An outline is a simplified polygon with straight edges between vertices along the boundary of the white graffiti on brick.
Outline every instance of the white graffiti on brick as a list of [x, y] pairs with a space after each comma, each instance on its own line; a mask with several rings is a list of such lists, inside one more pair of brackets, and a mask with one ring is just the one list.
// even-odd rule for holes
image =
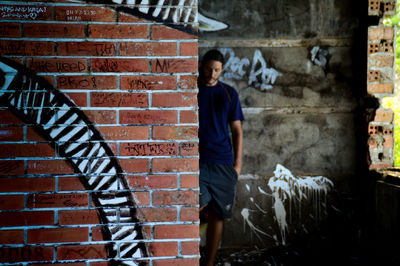
[[[301, 176], [295, 177], [291, 172], [282, 165], [278, 164], [274, 172], [274, 176], [269, 179], [268, 185], [272, 192], [273, 200], [273, 209], [275, 214], [275, 218], [280, 230], [282, 244], [286, 244], [286, 234], [288, 230], [287, 212], [291, 212], [291, 206], [294, 205], [299, 206], [298, 212], [301, 216], [301, 201], [306, 200], [313, 202], [314, 219], [319, 219], [326, 214], [326, 201], [328, 192], [332, 190], [334, 186], [333, 182], [327, 178], [322, 176], [313, 177], [307, 176]], [[285, 207], [285, 203], [289, 206], [289, 211]]]
[[[118, 160], [114, 155], [111, 149], [101, 136], [99, 132], [80, 109], [62, 93], [55, 89], [42, 79], [29, 72], [21, 66], [12, 61], [0, 58], [0, 101], [2, 106], [6, 106], [11, 110], [22, 120], [34, 124], [39, 134], [50, 141], [59, 154], [59, 159], [69, 161], [86, 190], [91, 191], [92, 199], [97, 208], [100, 220], [104, 225], [103, 236], [105, 240], [111, 240], [113, 244], [107, 245], [108, 257], [114, 259], [118, 265], [140, 265], [135, 259], [140, 259], [147, 256], [147, 251], [143, 241], [142, 228], [136, 215], [136, 200], [133, 195]], [[119, 208], [119, 213], [114, 209]]]
[[41, 6], [24, 6], [20, 5], [22, 6], [0, 6], [0, 16], [1, 18], [22, 19], [30, 19], [35, 20], [38, 16], [39, 14], [48, 12], [47, 11], [47, 7]]
[[278, 77], [283, 75], [280, 72], [273, 68], [268, 68], [267, 63], [259, 49], [256, 49], [253, 55], [252, 62], [247, 58], [241, 58], [236, 56], [234, 50], [231, 48], [221, 48], [220, 50], [226, 59], [226, 62], [223, 70], [224, 70], [223, 78], [227, 79], [231, 79], [242, 80], [246, 78], [248, 79], [248, 85], [253, 86], [263, 91], [269, 90], [273, 88], [273, 85]]

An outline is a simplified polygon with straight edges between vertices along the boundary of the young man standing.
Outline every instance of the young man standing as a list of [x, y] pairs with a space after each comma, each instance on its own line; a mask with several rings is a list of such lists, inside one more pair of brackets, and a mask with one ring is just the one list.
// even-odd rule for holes
[[[208, 219], [208, 226], [206, 236], [206, 266], [214, 265], [215, 258], [222, 235], [224, 219], [232, 217], [232, 209], [234, 202], [237, 179], [240, 174], [242, 161], [243, 132], [241, 122], [244, 118], [238, 96], [237, 92], [233, 88], [218, 80], [223, 70], [224, 60], [223, 55], [217, 50], [210, 50], [205, 54], [201, 63], [198, 85], [199, 89], [198, 97], [199, 113], [199, 142], [200, 164], [200, 175], [199, 179], [200, 187], [200, 214]], [[232, 138], [232, 143], [230, 139], [229, 129], [230, 127]]]

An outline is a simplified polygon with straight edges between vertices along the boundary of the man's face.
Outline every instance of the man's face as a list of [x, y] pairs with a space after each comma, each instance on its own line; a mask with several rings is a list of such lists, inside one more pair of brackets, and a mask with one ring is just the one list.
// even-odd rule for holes
[[222, 72], [223, 66], [221, 62], [220, 61], [210, 60], [211, 61], [207, 61], [203, 67], [204, 83], [207, 86], [212, 86], [216, 85], [220, 76]]

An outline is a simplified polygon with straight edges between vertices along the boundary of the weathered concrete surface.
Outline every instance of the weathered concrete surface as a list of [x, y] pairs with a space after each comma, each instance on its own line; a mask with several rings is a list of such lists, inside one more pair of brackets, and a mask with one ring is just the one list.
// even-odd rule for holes
[[332, 0], [317, 1], [313, 0], [243, 1], [199, 1], [199, 10], [205, 16], [228, 24], [228, 28], [221, 31], [199, 33], [199, 54], [200, 58], [214, 43], [224, 55], [226, 62], [222, 79], [238, 90], [245, 116], [243, 124], [244, 134], [244, 152], [242, 174], [237, 185], [237, 197], [233, 218], [226, 223], [222, 244], [222, 248], [251, 247], [270, 249], [277, 246], [298, 244], [302, 241], [332, 239], [347, 235], [352, 239], [355, 230], [344, 217], [348, 211], [339, 195], [349, 192], [343, 190], [358, 171], [357, 128], [356, 111], [359, 106], [359, 85], [356, 76], [360, 71], [354, 68], [360, 65], [359, 48], [352, 48], [354, 35], [359, 26], [358, 22], [361, 11], [358, 1]]
[[341, 36], [352, 36], [354, 30], [357, 26], [357, 19], [355, 19], [355, 14], [362, 11], [360, 1], [347, 1], [343, 0], [339, 1], [329, 0], [277, 0], [273, 1], [255, 0], [244, 1], [238, 0], [205, 0], [199, 2], [199, 12], [208, 17], [210, 17], [229, 25], [228, 29], [218, 32], [200, 34], [199, 39], [237, 39], [239, 36], [244, 39], [249, 38], [255, 39], [276, 38], [291, 38]]

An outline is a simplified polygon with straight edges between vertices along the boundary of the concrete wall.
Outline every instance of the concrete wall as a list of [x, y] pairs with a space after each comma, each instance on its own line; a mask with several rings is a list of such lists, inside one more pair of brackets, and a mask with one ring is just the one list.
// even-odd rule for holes
[[357, 132], [357, 111], [360, 101], [360, 84], [356, 85], [360, 75], [361, 57], [365, 56], [364, 49], [355, 46], [359, 40], [360, 21], [363, 11], [354, 1], [329, 0], [227, 1], [199, 1], [199, 13], [215, 21], [199, 22], [201, 31], [199, 35], [200, 56], [211, 47], [216, 47], [222, 51], [227, 61], [222, 79], [238, 90], [245, 116], [244, 127], [244, 158], [242, 171], [237, 190], [237, 199], [233, 218], [226, 223], [222, 247], [270, 247], [293, 244], [306, 235], [326, 236], [326, 231], [322, 230], [324, 224], [328, 223], [343, 210], [337, 196], [345, 193], [359, 166], [357, 158], [360, 154]]

